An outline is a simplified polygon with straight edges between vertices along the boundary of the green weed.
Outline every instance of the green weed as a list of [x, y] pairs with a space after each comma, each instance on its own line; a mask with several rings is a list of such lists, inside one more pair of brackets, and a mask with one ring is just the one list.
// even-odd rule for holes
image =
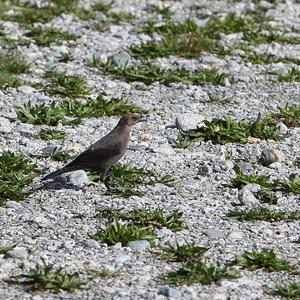
[[161, 278], [163, 284], [180, 285], [186, 285], [184, 284], [190, 285], [194, 283], [199, 283], [203, 285], [209, 285], [219, 280], [224, 279], [234, 279], [238, 276], [231, 274], [227, 271], [226, 267], [222, 268], [207, 265], [203, 262], [199, 261], [192, 261], [194, 260], [188, 262], [177, 270], [176, 271], [172, 271], [162, 275]]
[[65, 73], [54, 71], [47, 71], [43, 76], [50, 82], [43, 87], [43, 91], [51, 95], [59, 95], [65, 97], [73, 98], [78, 97], [83, 97], [91, 93], [92, 89], [87, 87], [85, 80], [83, 77], [76, 75], [66, 75]]
[[59, 131], [52, 129], [42, 129], [39, 133], [34, 136], [43, 140], [60, 140], [65, 138], [66, 133], [61, 131]]
[[246, 185], [251, 184], [259, 184], [260, 186], [270, 190], [274, 188], [274, 185], [269, 182], [269, 176], [257, 175], [247, 175], [240, 171], [238, 171], [235, 177], [231, 178], [231, 185], [229, 185], [233, 188], [240, 188]]
[[152, 243], [156, 237], [152, 229], [145, 227], [141, 228], [136, 226], [132, 224], [121, 224], [118, 220], [114, 219], [111, 223], [107, 225], [105, 229], [99, 230], [93, 235], [89, 237], [93, 239], [107, 243], [109, 245], [113, 245], [119, 242], [122, 243], [122, 246], [126, 246], [129, 241], [142, 240], [147, 240]]
[[233, 218], [239, 221], [261, 221], [274, 222], [285, 221], [300, 220], [300, 212], [298, 211], [292, 212], [288, 212], [280, 210], [273, 210], [263, 207], [257, 206], [251, 208], [244, 210], [237, 209], [231, 210], [227, 213], [227, 217]]
[[291, 127], [299, 127], [300, 125], [300, 107], [299, 105], [289, 106], [287, 105], [283, 107], [278, 107], [278, 112], [271, 113], [269, 117], [271, 118], [270, 122], [273, 122], [274, 124], [278, 122], [283, 122], [286, 126]]
[[289, 177], [289, 178], [282, 182], [279, 182], [278, 184], [281, 188], [283, 190], [287, 192], [290, 192], [296, 194], [300, 194], [300, 178], [298, 174], [291, 174]]
[[141, 168], [134, 167], [131, 162], [129, 162], [123, 165], [117, 163], [112, 167], [111, 172], [111, 176], [108, 177], [107, 185], [109, 188], [109, 194], [113, 194], [124, 197], [137, 196], [142, 196], [144, 193], [136, 189], [140, 186], [153, 186], [157, 183], [161, 183], [168, 186], [172, 185], [174, 180], [169, 176], [160, 177], [153, 172], [145, 170]]
[[162, 69], [158, 66], [151, 64], [153, 63], [148, 62], [138, 65], [128, 65], [124, 67], [120, 67], [111, 59], [108, 60], [107, 63], [103, 63], [97, 58], [93, 57], [93, 59], [89, 63], [90, 66], [98, 69], [105, 75], [110, 75], [117, 79], [123, 80], [129, 82], [139, 81], [149, 85], [155, 82], [159, 82], [167, 86], [168, 86], [172, 83], [197, 84], [195, 85], [207, 84], [209, 83], [218, 85], [222, 84], [227, 76], [223, 73], [219, 73], [217, 69], [214, 68], [206, 70], [191, 72], [184, 68], [168, 69]]
[[10, 152], [3, 152], [0, 156], [0, 206], [4, 206], [7, 199], [15, 201], [20, 201], [27, 197], [31, 193], [28, 187], [32, 182], [33, 178], [42, 172], [38, 170], [36, 165], [29, 163], [27, 159], [22, 155], [18, 154], [14, 154]]
[[7, 253], [15, 248], [15, 244], [14, 246], [0, 246], [0, 255], [2, 255], [6, 256]]
[[63, 40], [70, 41], [76, 40], [77, 36], [75, 34], [63, 31], [54, 28], [50, 28], [34, 27], [36, 28], [32, 28], [29, 32], [25, 33], [25, 36], [28, 37], [32, 38], [38, 46], [50, 46], [51, 43], [58, 42]]
[[53, 150], [53, 151], [45, 153], [38, 155], [43, 158], [50, 158], [56, 161], [61, 161], [66, 162], [72, 158], [73, 158], [73, 155], [70, 154], [70, 151], [64, 151], [60, 150], [58, 147]]
[[149, 210], [143, 209], [135, 209], [129, 212], [122, 212], [119, 210], [107, 209], [103, 209], [97, 216], [101, 218], [107, 218], [110, 222], [115, 218], [120, 220], [127, 221], [137, 226], [148, 227], [155, 227], [159, 228], [166, 227], [174, 231], [181, 231], [184, 227], [182, 217], [182, 212], [175, 210], [170, 213], [164, 213], [162, 209]]
[[180, 246], [176, 240], [175, 245], [171, 245], [166, 247], [162, 247], [161, 250], [163, 251], [162, 256], [162, 258], [170, 262], [183, 262], [191, 260], [196, 260], [202, 257], [202, 256], [205, 252], [209, 250], [209, 248], [198, 246], [194, 246], [186, 242], [185, 244], [181, 245]]
[[277, 285], [274, 292], [274, 295], [278, 295], [288, 299], [299, 299], [300, 297], [300, 284], [295, 282], [296, 283], [292, 283], [288, 284], [286, 283], [279, 285]]
[[84, 283], [80, 278], [79, 273], [73, 273], [71, 274], [63, 272], [63, 267], [55, 270], [53, 264], [46, 264], [44, 260], [42, 265], [37, 264], [35, 268], [29, 270], [29, 272], [15, 276], [11, 276], [9, 279], [5, 280], [7, 283], [14, 284], [23, 285], [27, 287], [32, 290], [52, 290], [56, 292], [63, 290], [71, 292], [77, 289], [81, 289]]
[[298, 68], [293, 67], [287, 74], [279, 73], [275, 73], [277, 76], [278, 81], [283, 82], [300, 82], [300, 70], [296, 69]]
[[253, 248], [251, 252], [247, 251], [242, 255], [236, 257], [236, 262], [234, 263], [244, 268], [252, 270], [263, 269], [269, 272], [280, 271], [293, 271], [296, 269], [292, 266], [291, 266], [287, 260], [279, 259], [276, 255], [272, 249], [259, 251], [258, 252], [257, 248]]
[[262, 139], [266, 139], [281, 140], [278, 130], [274, 125], [270, 125], [267, 120], [255, 121], [251, 123], [242, 120], [237, 122], [233, 120], [229, 116], [225, 116], [221, 119], [215, 119], [211, 121], [205, 120], [204, 122], [204, 126], [196, 129], [184, 130], [180, 130], [178, 138], [177, 146], [181, 148], [186, 148], [193, 142], [201, 140], [206, 141], [211, 140], [215, 144], [239, 143], [243, 144], [247, 143], [249, 137], [254, 137]]
[[9, 87], [17, 87], [21, 85], [21, 80], [20, 80], [14, 76], [16, 75], [29, 72], [29, 66], [24, 60], [22, 57], [15, 53], [14, 53], [2, 52], [4, 53], [0, 53], [0, 90]]

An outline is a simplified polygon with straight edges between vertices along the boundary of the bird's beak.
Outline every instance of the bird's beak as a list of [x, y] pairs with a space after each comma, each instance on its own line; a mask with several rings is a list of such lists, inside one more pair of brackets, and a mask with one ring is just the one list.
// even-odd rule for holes
[[137, 121], [137, 123], [142, 122], [146, 122], [147, 120], [147, 118], [143, 116], [141, 116]]

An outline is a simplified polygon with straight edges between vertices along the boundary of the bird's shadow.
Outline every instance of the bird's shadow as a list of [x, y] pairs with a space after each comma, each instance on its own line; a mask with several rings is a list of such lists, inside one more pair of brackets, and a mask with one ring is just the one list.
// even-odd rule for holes
[[85, 187], [72, 184], [65, 181], [59, 180], [54, 180], [44, 183], [42, 183], [39, 185], [33, 188], [33, 190], [37, 191], [44, 190], [60, 190], [64, 189], [79, 190], [85, 190]]

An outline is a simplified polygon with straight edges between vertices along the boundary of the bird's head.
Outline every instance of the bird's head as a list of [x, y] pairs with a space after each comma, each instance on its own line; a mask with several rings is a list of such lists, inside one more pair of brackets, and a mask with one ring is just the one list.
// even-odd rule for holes
[[143, 115], [139, 114], [126, 114], [128, 115], [124, 115], [120, 120], [120, 123], [123, 125], [129, 126], [130, 127], [136, 124], [137, 123], [141, 122], [146, 121], [146, 119]]

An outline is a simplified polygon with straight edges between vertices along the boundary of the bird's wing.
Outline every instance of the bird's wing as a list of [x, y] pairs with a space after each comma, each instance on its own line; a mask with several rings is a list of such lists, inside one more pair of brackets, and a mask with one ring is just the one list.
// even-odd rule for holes
[[120, 154], [122, 150], [122, 145], [123, 145], [122, 141], [116, 141], [116, 142], [108, 144], [102, 145], [98, 143], [93, 144], [92, 146], [77, 156], [68, 166], [78, 165], [87, 167], [92, 166], [101, 162], [101, 161], [105, 161], [111, 158]]

